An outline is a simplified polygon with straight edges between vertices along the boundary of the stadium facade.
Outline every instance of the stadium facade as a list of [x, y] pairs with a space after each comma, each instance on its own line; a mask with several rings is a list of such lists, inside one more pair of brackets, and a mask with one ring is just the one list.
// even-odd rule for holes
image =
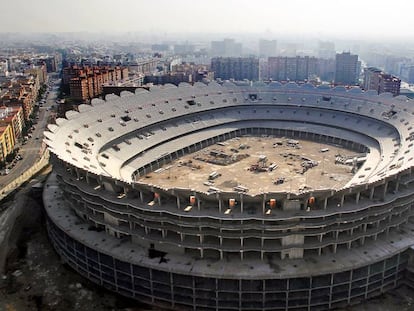
[[[305, 85], [270, 83], [216, 83], [154, 87], [149, 91], [139, 90], [134, 94], [125, 91], [121, 96], [109, 95], [105, 100], [93, 99], [91, 105], [81, 105], [78, 112], [69, 111], [45, 132], [45, 141], [53, 155], [53, 171], [48, 180], [43, 194], [47, 218], [48, 233], [55, 248], [64, 261], [85, 277], [111, 290], [149, 304], [180, 310], [324, 310], [356, 303], [380, 294], [401, 284], [407, 271], [414, 237], [413, 210], [414, 195], [413, 174], [414, 104], [405, 98], [338, 87], [334, 89]], [[263, 135], [301, 139], [342, 146], [366, 154], [366, 159], [346, 185], [338, 189], [313, 189], [302, 191], [263, 192], [253, 195], [240, 191], [203, 191], [192, 185], [187, 188], [165, 188], [145, 181], [142, 177], [182, 156], [234, 137]]]

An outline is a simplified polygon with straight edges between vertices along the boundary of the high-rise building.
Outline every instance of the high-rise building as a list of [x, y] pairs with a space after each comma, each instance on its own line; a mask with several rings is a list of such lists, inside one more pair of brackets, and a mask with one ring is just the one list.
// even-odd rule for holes
[[336, 54], [336, 61], [335, 80], [334, 78], [335, 84], [342, 85], [353, 85], [357, 84], [358, 80], [359, 71], [358, 70], [359, 66], [358, 65], [358, 55], [354, 55], [349, 52], [344, 52], [340, 54]]
[[211, 69], [214, 73], [215, 78], [240, 80], [247, 79], [253, 81], [259, 80], [259, 59], [252, 57], [245, 58], [227, 57], [217, 57], [212, 59], [211, 64]]
[[301, 57], [284, 57], [281, 56], [277, 57], [269, 57], [268, 62], [268, 78], [278, 81], [284, 81], [288, 80], [293, 81], [303, 81], [308, 80], [310, 76], [316, 74], [317, 70], [317, 59], [314, 57], [307, 57], [309, 56]]
[[364, 73], [363, 88], [365, 90], [375, 90], [378, 94], [386, 92], [392, 93], [394, 96], [398, 96], [400, 94], [400, 90], [401, 80], [398, 78], [392, 75], [384, 73], [383, 71], [377, 68], [373, 67], [369, 67], [364, 69]]
[[276, 53], [277, 47], [277, 41], [275, 40], [271, 40], [261, 39], [259, 42], [259, 57], [273, 57], [277, 55], [277, 51]]
[[242, 44], [237, 42], [236, 43], [234, 39], [225, 39], [221, 41], [212, 41], [211, 44], [211, 52], [212, 56], [229, 57], [234, 57], [241, 56], [242, 54]]
[[318, 61], [317, 70], [317, 74], [322, 81], [326, 81], [331, 82], [334, 80], [335, 74], [335, 58], [329, 59], [319, 58]]

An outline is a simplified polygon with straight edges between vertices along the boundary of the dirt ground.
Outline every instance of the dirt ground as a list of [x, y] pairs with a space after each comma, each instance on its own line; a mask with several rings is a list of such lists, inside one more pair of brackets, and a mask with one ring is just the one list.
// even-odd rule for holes
[[[337, 159], [352, 159], [360, 154], [342, 147], [330, 145], [304, 140], [295, 140], [282, 137], [238, 137], [221, 142], [203, 149], [195, 153], [188, 154], [143, 177], [141, 181], [158, 185], [164, 188], [187, 187], [207, 192], [212, 187], [226, 191], [233, 191], [234, 187], [241, 186], [250, 194], [254, 195], [264, 192], [274, 192], [287, 191], [297, 193], [305, 189], [336, 189], [342, 187], [353, 177], [352, 166], [339, 163]], [[275, 183], [279, 179], [283, 179], [283, 183]], [[209, 176], [215, 172], [216, 176]]]
[[[160, 310], [141, 305], [137, 302], [112, 293], [93, 284], [62, 263], [49, 242], [46, 232], [40, 199], [36, 200], [27, 193], [20, 194], [25, 195], [28, 209], [25, 217], [17, 219], [21, 224], [19, 232], [13, 232], [18, 235], [16, 246], [9, 254], [5, 275], [0, 275], [0, 311], [67, 311], [78, 310], [82, 311], [97, 310], [116, 310], [129, 311]], [[370, 300], [365, 303], [347, 308], [346, 311], [385, 311], [394, 310], [405, 311], [414, 310], [414, 291], [404, 286], [378, 297]]]

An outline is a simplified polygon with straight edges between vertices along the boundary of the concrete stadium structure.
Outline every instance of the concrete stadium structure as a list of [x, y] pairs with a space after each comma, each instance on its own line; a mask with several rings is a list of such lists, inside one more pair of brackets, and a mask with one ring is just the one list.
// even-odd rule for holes
[[[121, 294], [151, 304], [178, 310], [324, 310], [359, 302], [398, 286], [404, 279], [414, 238], [413, 209], [414, 196], [413, 173], [414, 105], [404, 97], [393, 97], [389, 94], [378, 95], [356, 89], [314, 87], [310, 85], [224, 82], [221, 86], [217, 83], [155, 87], [148, 91], [107, 96], [105, 100], [94, 99], [91, 105], [81, 105], [78, 112], [70, 111], [45, 133], [45, 141], [53, 155], [54, 169], [45, 187], [44, 198], [49, 236], [55, 248], [64, 261], [90, 280]], [[366, 160], [345, 186], [338, 189], [318, 189], [306, 191], [265, 192], [253, 195], [236, 191], [202, 191], [194, 187], [169, 189], [141, 181], [141, 177], [184, 155], [231, 138], [246, 135], [272, 135], [339, 145], [367, 154]]]

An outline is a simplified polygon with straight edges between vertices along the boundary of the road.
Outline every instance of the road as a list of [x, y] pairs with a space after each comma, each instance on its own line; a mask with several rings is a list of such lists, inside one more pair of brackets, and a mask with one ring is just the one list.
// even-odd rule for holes
[[10, 171], [8, 175], [0, 176], [0, 188], [1, 188], [13, 182], [18, 177], [31, 167], [40, 157], [45, 147], [43, 140], [43, 133], [47, 126], [49, 117], [54, 113], [52, 107], [56, 107], [57, 89], [52, 89], [47, 96], [45, 104], [39, 108], [37, 123], [33, 126], [36, 128], [32, 132], [32, 137], [28, 139], [27, 143], [24, 145], [20, 145], [19, 153], [23, 159], [16, 162], [16, 164]]

